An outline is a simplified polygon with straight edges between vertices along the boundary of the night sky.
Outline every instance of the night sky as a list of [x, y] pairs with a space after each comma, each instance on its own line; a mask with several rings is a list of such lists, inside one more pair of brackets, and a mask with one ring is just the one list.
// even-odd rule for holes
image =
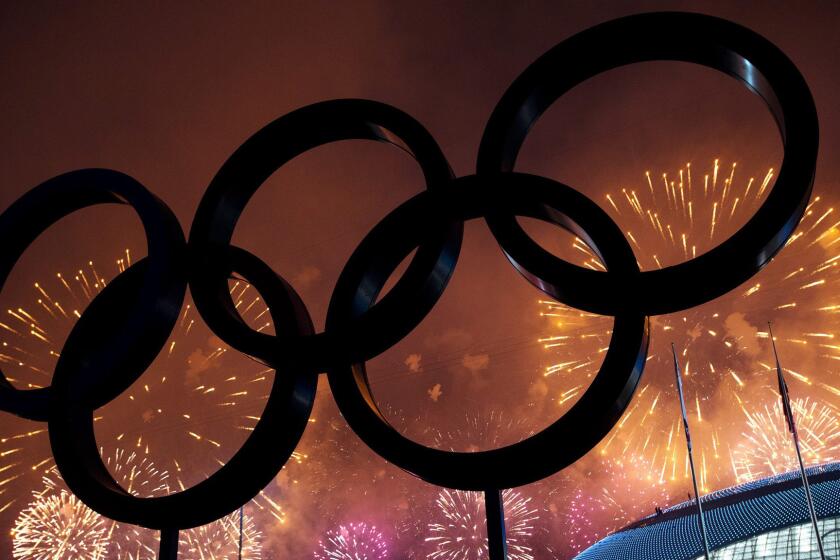
[[[616, 17], [654, 10], [690, 10], [722, 17], [750, 27], [780, 47], [796, 63], [812, 90], [820, 120], [820, 151], [814, 192], [823, 211], [840, 201], [840, 110], [837, 103], [840, 5], [832, 2], [578, 2], [478, 3], [306, 3], [290, 4], [97, 5], [7, 4], [0, 7], [0, 112], [5, 120], [0, 135], [0, 208], [5, 208], [30, 188], [59, 173], [85, 167], [112, 167], [136, 178], [171, 207], [187, 232], [200, 198], [219, 167], [242, 142], [270, 121], [303, 105], [334, 98], [369, 98], [396, 106], [419, 120], [433, 134], [457, 175], [472, 174], [484, 124], [506, 88], [535, 58], [571, 34]], [[537, 339], [552, 335], [539, 294], [509, 265], [482, 222], [468, 223], [458, 268], [440, 303], [418, 329], [368, 366], [377, 399], [397, 428], [423, 444], [471, 451], [511, 443], [545, 426], [565, 410], [555, 402], [576, 380], [543, 376], [551, 363], [584, 359], [588, 342], [553, 356]], [[736, 185], [779, 166], [783, 149], [772, 118], [759, 99], [728, 77], [707, 69], [680, 63], [646, 63], [616, 70], [588, 81], [559, 100], [530, 132], [516, 169], [544, 175], [574, 186], [597, 202], [625, 229], [632, 227], [630, 212], [612, 212], [605, 194], [648, 189], [644, 174], [674, 176], [689, 161], [698, 178], [719, 158], [723, 177], [737, 161]], [[277, 171], [249, 203], [233, 241], [261, 257], [300, 292], [317, 328], [322, 329], [332, 286], [357, 243], [381, 218], [424, 186], [417, 166], [399, 150], [369, 142], [342, 142], [308, 152]], [[439, 491], [375, 457], [343, 424], [322, 378], [312, 423], [301, 444], [302, 462], [284, 470], [265, 492], [284, 512], [278, 517], [252, 505], [254, 523], [262, 533], [262, 558], [310, 557], [327, 531], [354, 521], [376, 525], [389, 545], [389, 558], [425, 558]], [[130, 391], [142, 404], [125, 395], [105, 408], [97, 431], [106, 454], [128, 445], [171, 473], [176, 454], [184, 484], [194, 484], [232, 454], [244, 439], [243, 418], [258, 415], [268, 384], [242, 381], [260, 377], [261, 368], [232, 350], [208, 366], [219, 342], [198, 319], [177, 362], [160, 359]], [[768, 407], [774, 402], [758, 372], [768, 347], [753, 340], [767, 320], [778, 321], [781, 338], [797, 340], [813, 332], [840, 333], [837, 319], [821, 316], [818, 326], [806, 310], [838, 300], [834, 275], [789, 314], [778, 312], [786, 290], [773, 291], [800, 257], [806, 269], [840, 253], [838, 246], [823, 242], [797, 256], [783, 254], [754, 280], [772, 291], [745, 300], [746, 285], [691, 315], [656, 319], [650, 353], [663, 356], [671, 339], [687, 340], [707, 356], [695, 360], [698, 378], [688, 380], [689, 399], [709, 411], [697, 429], [721, 448], [743, 446], [743, 414], [730, 396], [737, 390], [717, 373], [703, 377], [700, 361], [731, 364]], [[128, 208], [104, 206], [77, 212], [43, 234], [19, 262], [0, 296], [3, 308], [34, 307], [33, 282], [54, 283], [56, 271], [69, 276], [90, 261], [110, 280], [127, 248], [134, 260], [145, 253], [140, 225]], [[532, 545], [535, 558], [571, 558], [569, 505], [579, 493], [598, 497], [613, 468], [597, 450], [563, 473], [520, 491], [538, 511]], [[7, 485], [0, 503], [15, 502], [0, 514], [0, 557], [12, 554], [9, 533], [50, 464], [28, 469], [49, 455], [45, 438], [29, 438], [11, 458], [10, 472], [28, 471]], [[787, 344], [790, 367], [815, 382], [791, 382], [791, 392], [837, 412], [840, 394], [817, 388], [840, 373], [811, 346]], [[654, 422], [663, 436], [678, 415], [666, 361], [657, 359], [641, 385], [664, 393]], [[529, 232], [564, 258], [581, 260], [569, 234], [527, 222]], [[736, 483], [728, 456], [709, 460], [707, 491]], [[681, 478], [644, 497], [657, 503], [684, 499], [690, 483]], [[730, 345], [704, 344], [703, 316], [724, 326]], [[2, 414], [0, 438], [43, 427]], [[182, 382], [143, 401], [143, 385], [154, 387], [163, 375]], [[656, 235], [638, 234], [644, 252], [667, 254]], [[750, 214], [734, 212], [714, 240], [736, 230]], [[635, 475], [655, 469], [659, 459], [641, 452], [650, 462], [623, 465]], [[612, 320], [591, 318], [583, 330], [605, 334]], [[614, 525], [612, 511], [595, 515], [592, 532]], [[57, 351], [71, 323], [64, 322], [49, 337]], [[216, 386], [215, 394], [191, 401], [197, 386]], [[624, 511], [620, 525], [652, 511], [654, 502], [645, 511]], [[728, 427], [723, 442], [709, 427], [716, 421]], [[34, 342], [24, 350], [44, 357], [44, 347]], [[211, 449], [189, 430], [220, 443]], [[656, 329], [657, 324], [684, 325], [685, 329]], [[158, 409], [178, 409], [170, 420]], [[839, 220], [832, 213], [819, 230]]]

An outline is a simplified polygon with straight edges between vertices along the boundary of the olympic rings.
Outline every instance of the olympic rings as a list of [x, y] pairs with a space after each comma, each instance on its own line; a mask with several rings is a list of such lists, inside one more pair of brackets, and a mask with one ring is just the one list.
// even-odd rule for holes
[[[328, 376], [335, 401], [351, 428], [381, 457], [433, 484], [465, 490], [501, 489], [527, 484], [553, 474], [581, 457], [601, 440], [619, 419], [634, 393], [643, 369], [648, 347], [648, 321], [644, 315], [630, 310], [616, 313], [612, 337], [601, 368], [589, 387], [568, 412], [540, 433], [507, 447], [473, 453], [449, 452], [423, 446], [404, 437], [387, 423], [375, 403], [363, 364], [341, 366], [330, 370]], [[456, 179], [450, 187], [441, 191], [424, 191], [397, 208], [373, 229], [353, 254], [338, 281], [328, 311], [327, 330], [349, 324], [375, 301], [391, 272], [428, 235], [453, 223], [506, 211], [554, 223], [589, 241], [589, 246], [600, 255], [616, 285], [635, 277], [639, 271], [632, 249], [617, 226], [601, 208], [580, 193], [562, 184], [537, 176], [511, 173], [494, 176], [470, 176]]]
[[[180, 225], [167, 207], [132, 178], [111, 170], [83, 170], [61, 175], [32, 189], [0, 216], [0, 236], [6, 243], [0, 259], [0, 288], [30, 242], [58, 219], [88, 205], [124, 202], [140, 216], [148, 242], [148, 256], [119, 275], [94, 298], [69, 335], [48, 389], [18, 391], [0, 372], [0, 410], [47, 423], [56, 464], [71, 490], [93, 509], [116, 520], [166, 530], [165, 542], [173, 542], [173, 531], [207, 523], [228, 514], [255, 496], [283, 466], [301, 437], [313, 405], [318, 373], [326, 371], [335, 400], [351, 427], [365, 443], [384, 458], [434, 484], [468, 490], [494, 491], [539, 480], [569, 465], [591, 449], [616, 424], [638, 385], [648, 349], [648, 316], [686, 309], [725, 293], [755, 274], [788, 240], [803, 213], [813, 185], [818, 142], [818, 124], [813, 99], [799, 71], [772, 43], [741, 26], [699, 14], [661, 13], [627, 17], [597, 26], [556, 45], [516, 79], [493, 111], [481, 140], [476, 175], [455, 178], [436, 140], [413, 118], [391, 106], [367, 100], [334, 100], [307, 106], [280, 117], [249, 138], [223, 165], [202, 197], [186, 244]], [[661, 59], [694, 62], [735, 76], [765, 100], [779, 127], [786, 153], [777, 180], [765, 202], [741, 230], [710, 252], [670, 268], [642, 273], [621, 230], [599, 206], [572, 188], [549, 179], [513, 172], [515, 159], [530, 127], [553, 102], [578, 83], [609, 69], [636, 62]], [[443, 292], [458, 260], [464, 221], [484, 217], [507, 258], [536, 288], [574, 307], [614, 317], [613, 335], [598, 376], [568, 412], [540, 433], [508, 447], [476, 453], [453, 453], [427, 448], [400, 435], [386, 422], [373, 397], [363, 364], [399, 342], [427, 316]], [[248, 439], [228, 463], [198, 485], [173, 495], [143, 499], [131, 496], [111, 477], [98, 454], [91, 415], [137, 379], [162, 348], [177, 319], [187, 285], [206, 324], [228, 345], [269, 365], [277, 372], [262, 416]], [[315, 334], [307, 310], [291, 286], [258, 258], [230, 244], [237, 221], [252, 195], [273, 172], [295, 157], [317, 146], [344, 139], [379, 139], [403, 149], [418, 162], [427, 188], [397, 208], [372, 229], [350, 257], [332, 294], [324, 332]], [[605, 264], [606, 272], [583, 269], [547, 253], [522, 230], [515, 216], [534, 217], [563, 227], [583, 239]], [[273, 336], [250, 329], [236, 312], [226, 284], [233, 273], [252, 283], [268, 304], [277, 333]], [[389, 275], [416, 248], [410, 265], [391, 291], [377, 299]]]
[[[570, 306], [610, 316], [618, 309], [632, 304], [648, 315], [668, 314], [704, 303], [730, 291], [753, 276], [782, 248], [803, 215], [812, 190], [818, 147], [818, 121], [814, 102], [804, 78], [792, 62], [772, 43], [742, 26], [710, 16], [688, 13], [652, 13], [624, 17], [590, 28], [558, 44], [527, 68], [511, 85], [493, 111], [480, 144], [477, 168], [478, 174], [511, 171], [528, 131], [550, 105], [573, 87], [602, 72], [628, 64], [656, 60], [673, 60], [696, 63], [731, 75], [762, 97], [779, 127], [785, 154], [774, 186], [757, 212], [741, 229], [713, 250], [680, 264], [642, 273], [636, 283], [616, 289], [608, 275], [580, 268], [572, 273], [568, 264], [539, 248], [509, 214], [488, 220], [491, 231], [520, 272], [534, 284]], [[517, 247], [527, 246], [539, 253], [542, 266], [522, 262], [512, 237], [518, 238]], [[575, 291], [563, 288], [569, 284], [570, 272], [574, 278]]]

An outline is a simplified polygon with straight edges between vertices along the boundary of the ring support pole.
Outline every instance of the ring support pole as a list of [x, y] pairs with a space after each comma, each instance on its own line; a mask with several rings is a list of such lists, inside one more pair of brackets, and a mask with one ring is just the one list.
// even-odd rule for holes
[[507, 560], [507, 549], [506, 534], [503, 503], [501, 490], [491, 489], [485, 492], [485, 511], [487, 519], [487, 526], [489, 557], [490, 560]]

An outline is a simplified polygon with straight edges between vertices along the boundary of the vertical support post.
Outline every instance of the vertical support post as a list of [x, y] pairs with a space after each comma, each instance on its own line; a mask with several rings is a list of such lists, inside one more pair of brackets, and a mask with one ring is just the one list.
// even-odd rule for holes
[[239, 531], [238, 554], [238, 560], [242, 560], [243, 540], [244, 513], [244, 505], [240, 507], [239, 526]]
[[497, 489], [489, 489], [485, 491], [485, 509], [487, 521], [487, 527], [489, 558], [491, 560], [507, 560], [507, 548], [502, 491]]
[[160, 560], [177, 560], [178, 549], [179, 531], [176, 529], [163, 529], [161, 532], [160, 546], [158, 558]]

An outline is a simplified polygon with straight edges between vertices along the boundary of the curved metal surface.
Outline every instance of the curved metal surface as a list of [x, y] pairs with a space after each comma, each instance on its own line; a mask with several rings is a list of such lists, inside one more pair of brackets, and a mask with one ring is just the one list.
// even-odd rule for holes
[[772, 43], [749, 29], [725, 20], [700, 14], [664, 12], [628, 16], [590, 28], [558, 44], [529, 66], [511, 85], [494, 110], [486, 126], [478, 154], [477, 174], [511, 171], [528, 132], [546, 110], [565, 93], [587, 79], [614, 68], [645, 61], [666, 60], [689, 62], [709, 67], [736, 78], [763, 99], [778, 126], [785, 152], [775, 185], [753, 217], [731, 237], [707, 253], [677, 265], [642, 273], [636, 281], [619, 286], [612, 283], [609, 275], [575, 266], [549, 254], [531, 240], [510, 214], [487, 220], [492, 232], [518, 270], [536, 286], [570, 306], [601, 314], [614, 314], [617, 309], [632, 306], [649, 315], [667, 314], [705, 303], [733, 289], [753, 276], [782, 248], [802, 216], [812, 190], [818, 147], [818, 123], [815, 104], [804, 78], [793, 63]]

